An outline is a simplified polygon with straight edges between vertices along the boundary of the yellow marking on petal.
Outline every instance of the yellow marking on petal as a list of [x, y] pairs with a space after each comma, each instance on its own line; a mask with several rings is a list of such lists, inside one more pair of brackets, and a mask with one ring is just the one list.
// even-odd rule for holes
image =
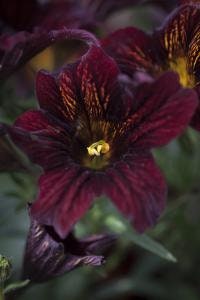
[[191, 88], [195, 86], [195, 77], [188, 73], [188, 71], [187, 62], [185, 57], [179, 57], [174, 60], [169, 62], [170, 68], [172, 70], [178, 73], [180, 78], [180, 82], [183, 87], [186, 87]]
[[105, 140], [101, 140], [99, 141], [94, 143], [88, 147], [87, 146], [88, 154], [91, 156], [100, 156], [102, 154], [106, 154], [110, 149], [110, 148], [109, 144], [104, 141]]
[[52, 48], [50, 47], [44, 50], [30, 60], [29, 64], [34, 71], [39, 71], [37, 70], [43, 69], [51, 71], [55, 68], [55, 54]]
[[76, 100], [76, 96], [74, 93], [73, 89], [71, 88], [73, 85], [71, 78], [69, 77], [67, 73], [63, 73], [65, 74], [62, 74], [62, 79], [61, 84], [59, 88], [62, 96], [62, 100], [65, 107], [65, 115], [71, 119], [73, 120], [76, 112], [76, 105], [77, 107]]

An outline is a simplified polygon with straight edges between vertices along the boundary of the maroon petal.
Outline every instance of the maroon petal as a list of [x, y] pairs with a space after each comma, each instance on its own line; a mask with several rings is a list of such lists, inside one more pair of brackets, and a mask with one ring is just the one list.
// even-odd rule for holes
[[129, 27], [131, 28], [126, 28], [118, 30], [113, 33], [101, 42], [103, 47], [109, 55], [115, 58], [119, 65], [122, 70], [129, 75], [132, 76], [136, 70], [147, 70], [151, 71], [156, 69], [156, 57], [154, 47], [154, 42], [152, 38], [148, 35], [142, 31], [133, 27]]
[[94, 175], [89, 171], [72, 164], [68, 164], [68, 167], [50, 171], [43, 175], [41, 177], [39, 181], [40, 191], [38, 198], [31, 208], [31, 213], [40, 223], [53, 226], [56, 232], [63, 238], [67, 235], [69, 231], [72, 227], [84, 214], [87, 211], [95, 197], [100, 195], [95, 186], [96, 183], [93, 177]]
[[160, 56], [160, 64], [163, 65], [163, 68], [170, 68], [170, 62], [176, 62], [177, 58], [182, 58], [188, 66], [186, 71], [191, 78], [195, 76], [199, 77], [199, 64], [200, 66], [199, 53], [200, 48], [199, 43], [199, 33], [200, 11], [198, 5], [189, 5], [191, 1], [187, 1], [188, 5], [184, 5], [175, 10], [168, 18], [164, 23], [161, 29], [157, 30], [153, 35], [154, 39], [158, 41], [158, 47], [162, 46], [161, 47]]
[[[67, 68], [62, 72], [59, 75], [59, 80], [58, 78], [60, 92], [62, 96], [62, 104], [64, 108], [65, 114], [67, 119], [72, 120], [76, 117], [78, 110], [79, 112], [78, 105], [79, 105], [78, 101], [77, 96], [79, 92], [76, 88], [76, 81], [73, 75], [73, 67], [71, 66]], [[80, 104], [82, 100], [83, 99], [80, 99]]]
[[26, 153], [33, 162], [40, 165], [45, 169], [49, 169], [54, 168], [58, 166], [64, 165], [67, 163], [70, 144], [71, 142], [69, 135], [69, 130], [66, 124], [61, 125], [57, 119], [53, 118], [41, 111], [32, 110], [25, 113], [17, 119], [14, 126], [8, 129], [12, 139], [19, 148]]
[[71, 232], [65, 239], [61, 239], [51, 227], [40, 225], [36, 220], [32, 220], [26, 244], [23, 273], [24, 279], [29, 279], [34, 282], [42, 282], [64, 274], [78, 267], [86, 265], [99, 266], [104, 262], [104, 257], [99, 254], [103, 254], [117, 241], [115, 236], [106, 234], [102, 235], [91, 236], [82, 240], [77, 239]]
[[167, 72], [152, 84], [146, 84], [138, 88], [135, 97], [136, 101], [139, 105], [131, 116], [128, 122], [130, 122], [130, 126], [133, 130], [130, 139], [130, 143], [136, 147], [148, 148], [160, 146], [167, 144], [172, 139], [183, 132], [184, 128], [188, 125], [192, 117], [197, 106], [198, 101], [197, 93], [190, 89], [184, 89], [180, 87], [178, 75], [170, 72]]
[[[68, 108], [69, 107], [65, 104], [66, 102], [65, 98], [62, 95], [59, 89], [59, 87], [56, 81], [56, 78], [51, 74], [45, 71], [40, 71], [37, 73], [36, 82], [36, 91], [39, 104], [41, 108], [49, 112], [56, 117], [64, 121], [69, 120], [71, 119]], [[71, 98], [75, 98], [76, 100], [76, 95], [72, 94], [70, 94]], [[68, 89], [68, 93], [70, 93], [70, 86]]]
[[135, 153], [124, 156], [123, 160], [117, 163], [106, 171], [107, 176], [110, 178], [110, 185], [107, 185], [106, 189], [106, 193], [112, 200], [123, 214], [130, 219], [137, 230], [141, 232], [150, 226], [154, 225], [164, 208], [166, 199], [166, 185], [162, 175], [161, 174], [152, 157], [149, 153]]
[[[119, 112], [120, 108], [116, 106], [116, 102], [120, 97], [120, 93], [119, 86], [117, 81], [119, 72], [118, 68], [113, 59], [106, 55], [100, 47], [92, 46], [86, 54], [81, 58], [80, 62], [73, 66], [73, 69], [71, 66], [65, 69], [60, 75], [60, 80], [59, 82], [62, 95], [71, 115], [72, 115], [76, 106], [76, 102], [79, 101], [79, 106], [80, 110], [85, 111], [88, 116], [96, 119], [104, 116], [113, 108], [113, 116], [116, 110]], [[74, 100], [73, 94], [79, 95], [78, 100]]]

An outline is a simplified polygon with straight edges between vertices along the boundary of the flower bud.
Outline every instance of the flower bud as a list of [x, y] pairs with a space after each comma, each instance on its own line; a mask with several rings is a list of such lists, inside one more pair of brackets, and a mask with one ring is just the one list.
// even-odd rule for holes
[[7, 280], [10, 276], [12, 266], [10, 261], [5, 257], [1, 255], [0, 256], [0, 284]]
[[102, 265], [105, 261], [103, 254], [105, 254], [110, 247], [116, 242], [116, 235], [107, 234], [95, 235], [82, 239], [77, 239], [71, 231], [65, 239], [61, 239], [51, 226], [40, 225], [36, 220], [32, 220], [30, 229], [26, 245], [24, 260], [24, 270], [23, 279], [29, 279], [34, 282], [42, 282], [63, 274], [83, 265], [98, 266]]

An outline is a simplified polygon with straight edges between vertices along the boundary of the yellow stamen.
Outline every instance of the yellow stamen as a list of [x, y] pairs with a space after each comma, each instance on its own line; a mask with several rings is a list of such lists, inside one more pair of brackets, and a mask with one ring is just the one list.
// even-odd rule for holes
[[186, 87], [191, 88], [195, 86], [195, 81], [194, 77], [190, 74], [188, 72], [187, 62], [185, 57], [179, 57], [175, 60], [170, 62], [170, 69], [178, 73], [180, 78], [180, 82], [183, 87]]
[[88, 154], [91, 156], [101, 156], [99, 155], [103, 154], [107, 153], [110, 149], [110, 148], [109, 144], [104, 141], [105, 140], [101, 140], [99, 141], [95, 143], [94, 143], [88, 147], [87, 146]]

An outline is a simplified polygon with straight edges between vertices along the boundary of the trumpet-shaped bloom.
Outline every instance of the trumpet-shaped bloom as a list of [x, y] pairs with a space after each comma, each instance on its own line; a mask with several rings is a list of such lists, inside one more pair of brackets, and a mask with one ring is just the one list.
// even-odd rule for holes
[[31, 207], [31, 214], [39, 223], [53, 227], [60, 237], [64, 238], [75, 223], [82, 217], [92, 204], [96, 196], [107, 195], [117, 207], [134, 225], [138, 231], [142, 231], [156, 222], [165, 206], [166, 194], [166, 185], [162, 175], [155, 163], [150, 150], [154, 147], [158, 147], [166, 144], [182, 132], [192, 116], [197, 104], [196, 93], [189, 89], [184, 89], [180, 86], [178, 78], [172, 71], [165, 74], [152, 84], [145, 84], [139, 87], [132, 94], [119, 79], [119, 68], [113, 59], [105, 54], [99, 46], [92, 45], [84, 56], [76, 63], [68, 65], [55, 75], [42, 71], [38, 73], [36, 81], [36, 91], [40, 108], [26, 112], [17, 119], [14, 125], [8, 129], [14, 142], [27, 154], [33, 162], [43, 167], [44, 172], [39, 180], [39, 193], [37, 199]]
[[[126, 28], [115, 32], [103, 41], [103, 45], [108, 53], [116, 59], [124, 72], [131, 76], [135, 75], [138, 72], [146, 72], [155, 78], [167, 70], [171, 70], [177, 72], [180, 78], [180, 83], [185, 87], [194, 88], [196, 92], [200, 95], [200, 87], [199, 83], [200, 77], [200, 49], [200, 6], [192, 4], [190, 5], [182, 5], [170, 15], [164, 23], [161, 29], [156, 30], [151, 36], [136, 28]], [[191, 123], [197, 130], [200, 130], [200, 105], [199, 105]]]

